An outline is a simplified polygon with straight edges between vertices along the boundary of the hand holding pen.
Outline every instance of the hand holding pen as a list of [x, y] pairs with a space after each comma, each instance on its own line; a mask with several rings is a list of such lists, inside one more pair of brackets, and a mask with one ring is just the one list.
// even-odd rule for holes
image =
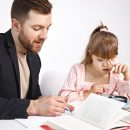
[[67, 111], [71, 112], [74, 111], [75, 108], [73, 108], [75, 107], [67, 103], [68, 97], [70, 95], [68, 95], [65, 97], [64, 98], [66, 102], [66, 106], [64, 110]]
[[75, 108], [73, 108], [75, 107], [69, 104], [67, 104], [65, 108], [66, 111], [73, 112]]

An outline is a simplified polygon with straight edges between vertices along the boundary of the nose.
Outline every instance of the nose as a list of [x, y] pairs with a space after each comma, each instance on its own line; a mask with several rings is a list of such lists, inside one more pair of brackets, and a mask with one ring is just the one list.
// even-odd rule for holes
[[41, 31], [39, 35], [39, 39], [43, 39], [41, 40], [45, 39], [43, 40], [47, 39], [47, 36], [48, 30], [45, 29]]
[[109, 64], [109, 60], [105, 60], [103, 64], [105, 67], [109, 66], [110, 62]]

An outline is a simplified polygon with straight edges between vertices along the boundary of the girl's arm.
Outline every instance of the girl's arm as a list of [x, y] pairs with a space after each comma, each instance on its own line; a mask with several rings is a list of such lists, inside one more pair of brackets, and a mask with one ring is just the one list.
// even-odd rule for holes
[[77, 68], [75, 64], [74, 67], [73, 65], [65, 81], [64, 85], [60, 91], [58, 95], [60, 95], [66, 98], [67, 100], [67, 102], [71, 102], [77, 100], [83, 100], [83, 93], [82, 88], [78, 87], [77, 83], [78, 81], [76, 80], [81, 80], [78, 78], [82, 78], [78, 75], [80, 75], [79, 72], [80, 74], [80, 69], [77, 65]]
[[114, 74], [115, 76], [114, 77], [114, 81], [112, 82], [116, 84], [116, 89], [115, 92], [116, 90], [118, 94], [122, 96], [126, 96], [129, 100], [130, 94], [130, 80], [125, 80], [125, 78], [123, 74]]
[[116, 73], [120, 74], [121, 72], [124, 76], [124, 80], [126, 81], [130, 81], [130, 72], [127, 65], [119, 63], [114, 66], [115, 67], [113, 72]]

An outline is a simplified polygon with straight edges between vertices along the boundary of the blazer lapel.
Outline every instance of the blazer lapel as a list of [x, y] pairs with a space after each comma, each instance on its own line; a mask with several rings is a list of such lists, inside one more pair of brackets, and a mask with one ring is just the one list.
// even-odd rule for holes
[[[8, 51], [10, 55], [14, 68], [15, 72], [16, 76], [15, 74], [17, 80], [16, 80], [19, 87], [18, 88], [20, 87], [20, 82], [19, 69], [17, 57], [15, 45], [11, 34], [11, 30], [7, 31], [9, 32], [6, 32], [5, 36], [7, 41], [8, 49]], [[18, 92], [20, 92], [19, 90]]]
[[[34, 77], [35, 73], [34, 75], [35, 68], [33, 66], [33, 57], [31, 56], [31, 52], [27, 52], [27, 61], [30, 72], [30, 76], [29, 85], [29, 90], [27, 96], [27, 97], [31, 98], [29, 97], [32, 97], [34, 91], [33, 90], [34, 83], [35, 79], [34, 80], [35, 75]], [[34, 62], [35, 62], [35, 61], [34, 60]], [[30, 86], [31, 86], [31, 87], [30, 88]]]

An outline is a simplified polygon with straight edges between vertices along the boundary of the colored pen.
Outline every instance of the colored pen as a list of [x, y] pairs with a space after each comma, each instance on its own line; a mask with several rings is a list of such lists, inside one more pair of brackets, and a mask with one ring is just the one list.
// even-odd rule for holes
[[109, 130], [112, 130], [122, 128], [126, 127], [126, 128], [130, 127], [130, 126], [116, 126], [118, 127], [114, 127]]
[[70, 112], [74, 111], [75, 108], [71, 105], [67, 104], [65, 108], [66, 111], [70, 111]]

